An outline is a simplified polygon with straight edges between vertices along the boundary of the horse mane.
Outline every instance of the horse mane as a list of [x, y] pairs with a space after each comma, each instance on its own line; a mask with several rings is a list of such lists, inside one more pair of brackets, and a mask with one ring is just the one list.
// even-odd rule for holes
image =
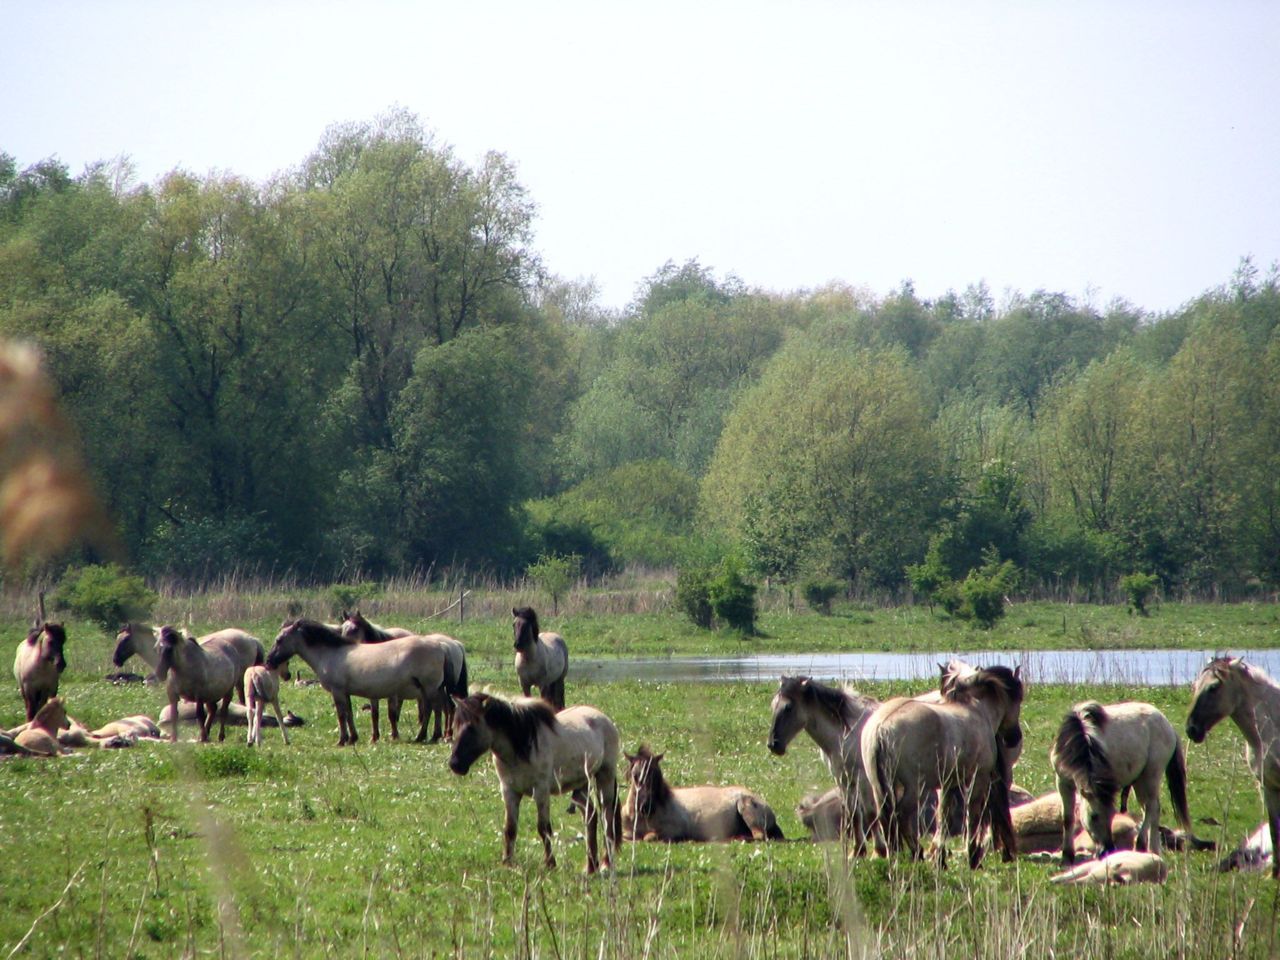
[[[1098, 737], [1107, 714], [1097, 702], [1088, 702], [1077, 706], [1065, 715], [1055, 738], [1053, 749], [1056, 762], [1076, 777], [1082, 777], [1090, 783], [1100, 802], [1112, 805], [1119, 788], [1113, 769]], [[1103, 723], [1094, 719], [1101, 716]]]
[[818, 706], [838, 721], [845, 730], [854, 726], [866, 709], [874, 705], [870, 698], [844, 687], [826, 685], [809, 677], [792, 677], [783, 679], [782, 690], [789, 696], [794, 696], [796, 691], [803, 691], [802, 695], [811, 699]]
[[[647, 744], [641, 744], [633, 761], [640, 761], [647, 774], [646, 782], [644, 786], [647, 792], [646, 810], [652, 810], [655, 803], [665, 803], [670, 796], [672, 790], [667, 783], [661, 769], [658, 756], [654, 754]], [[636, 764], [632, 762], [632, 769]]]
[[479, 694], [465, 699], [467, 704], [483, 711], [485, 722], [492, 728], [502, 733], [509, 741], [518, 759], [526, 761], [531, 758], [539, 730], [544, 727], [554, 732], [558, 727], [555, 711], [546, 701], [539, 699], [524, 699], [517, 701], [510, 701], [494, 695]]
[[32, 629], [27, 636], [26, 643], [35, 644], [41, 634], [48, 633], [50, 642], [56, 646], [66, 643], [66, 632], [64, 627], [58, 623], [48, 622]]
[[992, 694], [1003, 697], [1013, 704], [1020, 704], [1023, 700], [1025, 689], [1016, 672], [1007, 666], [997, 665], [977, 668], [972, 675], [962, 677], [942, 694], [944, 702], [957, 703], [970, 703], [987, 695]]
[[1280, 683], [1270, 676], [1265, 669], [1259, 666], [1245, 662], [1243, 657], [1238, 658], [1227, 656], [1213, 657], [1204, 667], [1202, 672], [1211, 672], [1220, 678], [1232, 671], [1237, 669], [1247, 677], [1257, 682], [1273, 688], [1280, 689]]
[[311, 646], [335, 648], [358, 645], [354, 639], [343, 636], [340, 632], [332, 630], [320, 622], [308, 619], [300, 619], [287, 626], [300, 635], [304, 642]]

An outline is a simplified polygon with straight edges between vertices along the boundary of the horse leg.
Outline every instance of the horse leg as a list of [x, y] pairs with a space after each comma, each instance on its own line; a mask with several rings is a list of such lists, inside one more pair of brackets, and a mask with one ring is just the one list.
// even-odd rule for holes
[[1135, 796], [1143, 808], [1143, 817], [1134, 848], [1140, 851], [1147, 851], [1158, 855], [1161, 851], [1162, 843], [1159, 827], [1160, 807], [1160, 790], [1161, 768], [1154, 764], [1149, 764], [1138, 781], [1134, 785]]
[[976, 777], [974, 783], [970, 785], [966, 808], [966, 818], [964, 831], [967, 841], [969, 866], [971, 870], [978, 869], [983, 858], [985, 846], [982, 830], [985, 821], [989, 820], [989, 789], [979, 789]]
[[169, 703], [172, 726], [170, 740], [175, 743], [179, 741], [179, 731], [178, 698], [176, 693], [171, 693], [169, 697]]
[[550, 817], [550, 793], [545, 789], [535, 789], [534, 798], [537, 810], [537, 829], [544, 846], [544, 861], [546, 868], [553, 869], [556, 865], [552, 842], [553, 834]]
[[354, 721], [354, 712], [350, 694], [348, 693], [343, 695], [343, 716], [345, 717], [347, 728], [348, 744], [355, 745], [358, 741], [358, 733], [356, 725]]
[[347, 726], [343, 706], [343, 695], [335, 691], [332, 695], [339, 726], [339, 739], [337, 745], [339, 747], [347, 745], [348, 741], [347, 734]]
[[600, 812], [598, 803], [592, 796], [589, 788], [585, 793], [585, 805], [584, 809], [587, 849], [585, 873], [589, 875], [595, 873], [599, 867], [598, 840], [598, 824]]
[[514, 847], [517, 834], [520, 795], [514, 791], [507, 788], [505, 783], [502, 788], [502, 794], [505, 810], [505, 817], [503, 835], [503, 847], [502, 864], [509, 866], [514, 865]]
[[1074, 838], [1075, 826], [1076, 790], [1074, 781], [1068, 777], [1058, 775], [1058, 790], [1062, 806], [1062, 848], [1061, 861], [1064, 868], [1075, 864]]
[[255, 716], [257, 704], [257, 698], [255, 696], [250, 698], [247, 704], [247, 727], [246, 746], [251, 747], [255, 745]]
[[391, 739], [397, 741], [399, 738], [398, 728], [402, 702], [399, 697], [389, 697], [387, 707], [388, 720], [391, 728]]
[[1280, 879], [1280, 789], [1273, 787], [1264, 787], [1264, 801], [1267, 812], [1268, 825], [1271, 842], [1271, 875], [1273, 879]]
[[430, 718], [430, 708], [426, 691], [420, 680], [415, 680], [418, 690], [417, 699], [418, 707], [419, 731], [415, 739], [417, 743], [427, 742], [427, 734]]
[[1118, 809], [1120, 813], [1128, 814], [1128, 803], [1132, 785], [1126, 785], [1121, 789]]
[[[278, 698], [272, 700], [272, 707], [278, 723], [279, 729], [281, 730], [285, 745], [289, 745], [289, 741]], [[259, 729], [260, 727], [260, 719], [259, 721]]]
[[[380, 701], [377, 699], [370, 699], [371, 723], [371, 743], [375, 743], [379, 741], [380, 737], [380, 718], [379, 714], [380, 710]], [[390, 714], [392, 700], [388, 699], [388, 713]]]
[[[233, 695], [233, 691], [228, 691], [221, 703], [220, 709], [216, 710], [220, 725], [219, 742], [225, 741], [226, 729], [226, 721], [230, 703]], [[210, 730], [212, 726], [212, 722], [210, 722]]]
[[239, 704], [247, 706], [246, 693], [243, 681], [243, 670], [234, 683], [234, 693]]
[[434, 728], [431, 742], [437, 742], [441, 740], [444, 735], [444, 727], [443, 723], [444, 713], [442, 703], [442, 698], [447, 700], [448, 696], [443, 687], [432, 699], [431, 710]]
[[598, 805], [605, 822], [605, 847], [603, 861], [603, 866], [607, 869], [611, 868], [613, 860], [617, 853], [622, 838], [621, 808], [618, 802], [616, 773], [607, 766], [596, 774], [595, 781]]

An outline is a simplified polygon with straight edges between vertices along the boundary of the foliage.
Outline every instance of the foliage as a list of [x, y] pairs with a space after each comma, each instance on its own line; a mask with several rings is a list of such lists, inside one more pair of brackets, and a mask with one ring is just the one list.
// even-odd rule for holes
[[538, 584], [540, 588], [552, 597], [553, 613], [558, 613], [559, 600], [572, 586], [581, 575], [582, 559], [579, 555], [541, 555], [538, 560], [528, 566], [525, 574]]
[[958, 583], [959, 605], [948, 612], [962, 620], [970, 621], [982, 629], [990, 629], [1004, 616], [1007, 595], [1017, 584], [1019, 571], [1011, 560], [1001, 561], [997, 552], [990, 549], [982, 566], [970, 570], [964, 579]]
[[1141, 616], [1148, 616], [1147, 604], [1153, 595], [1159, 583], [1158, 578], [1151, 574], [1138, 571], [1121, 577], [1119, 584], [1120, 588], [1125, 594], [1128, 599], [1129, 608]]
[[844, 590], [844, 584], [840, 581], [831, 577], [813, 576], [803, 580], [800, 585], [801, 593], [811, 608], [825, 615], [830, 615], [832, 600]]
[[[937, 535], [931, 538], [924, 560], [920, 563], [906, 566], [907, 578], [913, 592], [919, 597], [924, 599], [931, 609], [935, 603], [942, 603], [945, 596], [949, 603], [952, 599], [953, 590], [948, 590], [953, 584], [951, 572], [948, 564], [943, 560], [942, 553], [941, 538]], [[947, 613], [955, 612], [948, 608]]]
[[708, 630], [713, 626], [714, 611], [710, 596], [710, 585], [714, 575], [712, 568], [704, 565], [687, 563], [678, 567], [675, 591], [675, 602], [678, 609], [694, 624], [701, 629]]
[[707, 596], [716, 619], [742, 634], [750, 635], [755, 633], [756, 615], [755, 595], [756, 587], [744, 579], [741, 562], [732, 554], [725, 557], [716, 573], [707, 584]]
[[337, 617], [343, 613], [352, 611], [383, 593], [383, 587], [380, 583], [369, 581], [351, 584], [340, 583], [329, 586], [327, 591], [330, 615]]
[[127, 574], [116, 564], [86, 566], [67, 570], [51, 598], [54, 609], [68, 611], [76, 616], [93, 622], [107, 631], [114, 631], [124, 623], [149, 619], [153, 608], [159, 599], [159, 595], [147, 586], [140, 576]]

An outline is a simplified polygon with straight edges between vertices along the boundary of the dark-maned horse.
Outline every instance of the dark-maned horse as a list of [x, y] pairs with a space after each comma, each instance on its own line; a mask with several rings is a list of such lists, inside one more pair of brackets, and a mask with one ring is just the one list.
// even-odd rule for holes
[[559, 710], [565, 706], [565, 682], [568, 666], [567, 646], [560, 634], [540, 631], [537, 615], [531, 607], [513, 608], [513, 627], [516, 671], [524, 696], [530, 696], [532, 687], [537, 686], [541, 696]]
[[1271, 873], [1273, 878], [1280, 878], [1280, 857], [1273, 852], [1280, 849], [1280, 686], [1260, 668], [1245, 664], [1243, 658], [1220, 657], [1212, 660], [1204, 667], [1194, 683], [1192, 704], [1186, 726], [1188, 736], [1196, 743], [1203, 742], [1214, 725], [1226, 716], [1231, 718], [1246, 741], [1246, 756], [1250, 769], [1258, 781], [1263, 797], [1271, 846]]
[[1075, 705], [1061, 723], [1050, 752], [1062, 805], [1062, 860], [1065, 865], [1074, 863], [1075, 808], [1078, 793], [1087, 806], [1086, 827], [1103, 856], [1115, 848], [1111, 825], [1119, 789], [1131, 785], [1143, 811], [1136, 848], [1159, 854], [1162, 841], [1159, 827], [1161, 778], [1166, 778], [1176, 819], [1190, 838], [1193, 834], [1187, 802], [1185, 757], [1177, 733], [1164, 715], [1154, 705], [1138, 702], [1125, 702], [1106, 706], [1090, 701]]
[[284, 623], [266, 660], [267, 667], [276, 668], [295, 655], [302, 657], [332, 697], [340, 726], [339, 746], [356, 743], [358, 739], [350, 697], [416, 699], [419, 705], [420, 726], [417, 741], [427, 740], [427, 706], [431, 698], [448, 683], [447, 651], [444, 645], [427, 637], [412, 636], [399, 638], [376, 644], [362, 644], [316, 621], [301, 619]]
[[757, 794], [741, 786], [697, 786], [674, 788], [667, 783], [660, 767], [663, 754], [655, 754], [643, 744], [636, 755], [627, 755], [630, 788], [623, 816], [624, 838], [629, 831], [636, 840], [676, 842], [689, 841], [697, 842], [735, 840], [782, 840], [783, 836], [773, 811]]
[[603, 865], [608, 868], [621, 837], [617, 789], [617, 768], [620, 741], [616, 727], [608, 717], [592, 706], [574, 706], [558, 713], [545, 701], [525, 698], [511, 701], [483, 693], [456, 699], [455, 740], [448, 767], [456, 774], [465, 775], [480, 756], [492, 751], [505, 809], [502, 863], [513, 864], [520, 801], [530, 795], [536, 804], [538, 833], [543, 842], [546, 867], [555, 867], [550, 816], [550, 796], [570, 792], [585, 806], [587, 845], [586, 873], [594, 872], [600, 863], [597, 838], [599, 817], [604, 816], [606, 841]]
[[18, 646], [14, 663], [14, 674], [24, 701], [27, 721], [33, 720], [40, 709], [48, 700], [57, 694], [60, 677], [66, 666], [64, 651], [66, 633], [62, 625], [55, 623], [45, 623], [32, 630]]
[[[978, 867], [983, 853], [983, 826], [990, 826], [994, 843], [1006, 861], [1016, 856], [1016, 844], [1010, 819], [1008, 792], [1011, 775], [1006, 766], [1006, 742], [1014, 739], [1013, 732], [1018, 728], [1024, 689], [1017, 671], [1002, 666], [983, 667], [956, 682], [941, 704], [903, 698], [886, 701], [867, 722], [862, 733], [863, 764], [872, 789], [878, 816], [877, 824], [890, 852], [904, 848], [919, 857], [919, 832], [928, 799], [937, 793], [965, 804], [970, 868]], [[937, 849], [940, 865], [945, 865], [945, 817], [937, 817]]]
[[[226, 628], [198, 637], [197, 642], [202, 646], [218, 648], [231, 657], [236, 665], [237, 677], [235, 685], [236, 696], [241, 704], [246, 702], [242, 673], [252, 665], [262, 665], [265, 655], [264, 647], [258, 638], [238, 628]], [[117, 643], [113, 653], [113, 663], [117, 668], [122, 667], [129, 658], [136, 654], [155, 671], [159, 662], [155, 642], [159, 628], [139, 623], [128, 623], [117, 633]]]
[[[207, 743], [214, 719], [221, 717], [219, 740], [225, 740], [225, 711], [234, 694], [238, 663], [229, 650], [219, 646], [206, 647], [184, 633], [168, 625], [161, 627], [156, 643], [158, 679], [165, 684], [171, 715], [176, 716], [180, 697], [196, 702], [200, 727], [199, 740]], [[172, 725], [171, 741], [178, 742], [178, 723]]]

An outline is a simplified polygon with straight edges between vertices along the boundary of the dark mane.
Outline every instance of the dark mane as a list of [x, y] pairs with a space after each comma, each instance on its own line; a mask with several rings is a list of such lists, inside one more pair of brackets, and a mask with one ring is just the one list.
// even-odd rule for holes
[[1075, 778], [1087, 781], [1098, 800], [1104, 804], [1110, 805], [1114, 803], [1118, 787], [1114, 772], [1105, 751], [1097, 738], [1097, 727], [1092, 721], [1087, 709], [1098, 705], [1089, 703], [1066, 714], [1056, 735], [1053, 748], [1056, 764], [1067, 771]]
[[642, 784], [637, 777], [632, 777], [633, 786], [640, 792], [637, 796], [637, 808], [640, 812], [649, 813], [658, 805], [666, 803], [671, 794], [671, 788], [667, 783], [661, 769], [659, 759], [646, 744], [642, 744], [631, 762], [631, 770], [641, 769], [645, 776]]
[[337, 648], [357, 645], [357, 641], [352, 638], [344, 637], [340, 632], [336, 631], [317, 621], [306, 619], [300, 619], [285, 626], [300, 636], [304, 642], [311, 646]]
[[1002, 665], [981, 667], [970, 677], [961, 678], [949, 689], [943, 692], [944, 702], [967, 703], [987, 695], [994, 695], [1003, 697], [1013, 704], [1021, 704], [1024, 696], [1024, 686], [1014, 670]]
[[529, 760], [536, 745], [537, 735], [542, 727], [555, 731], [558, 727], [554, 709], [543, 700], [508, 701], [498, 697], [480, 694], [467, 698], [466, 703], [477, 710], [482, 710], [486, 722], [492, 729], [501, 733], [508, 739], [518, 759]]
[[845, 730], [855, 725], [861, 716], [859, 709], [868, 706], [867, 699], [842, 688], [827, 685], [808, 677], [785, 678], [782, 684], [782, 692], [788, 696], [796, 696], [797, 692], [811, 701], [838, 721]]

